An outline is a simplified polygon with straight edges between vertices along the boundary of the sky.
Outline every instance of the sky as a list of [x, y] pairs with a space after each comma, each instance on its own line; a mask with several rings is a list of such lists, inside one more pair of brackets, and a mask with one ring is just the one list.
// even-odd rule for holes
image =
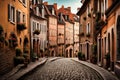
[[57, 3], [59, 9], [63, 4], [65, 8], [66, 7], [71, 7], [72, 14], [73, 13], [77, 14], [75, 13], [77, 13], [77, 8], [81, 7], [81, 5], [82, 5], [80, 1], [82, 0], [42, 0], [45, 2], [47, 1], [49, 5], [50, 4]]

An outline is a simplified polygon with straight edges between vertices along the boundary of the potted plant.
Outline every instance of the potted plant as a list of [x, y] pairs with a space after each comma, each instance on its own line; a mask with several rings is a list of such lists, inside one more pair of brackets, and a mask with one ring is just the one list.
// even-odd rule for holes
[[110, 53], [109, 52], [105, 55], [106, 63], [106, 68], [109, 68], [110, 66]]
[[82, 52], [78, 52], [78, 59], [81, 60], [82, 60], [83, 55]]
[[17, 48], [16, 49], [16, 56], [21, 56], [22, 54], [22, 53], [21, 49]]
[[85, 35], [87, 36], [85, 37], [90, 37], [90, 33], [89, 33]]
[[34, 33], [35, 34], [39, 35], [40, 34], [40, 30], [35, 30]]
[[25, 57], [24, 66], [27, 67], [29, 61], [28, 56], [27, 52], [26, 54], [25, 52], [23, 55], [24, 59]]
[[82, 32], [81, 31], [80, 36], [84, 36], [84, 32]]

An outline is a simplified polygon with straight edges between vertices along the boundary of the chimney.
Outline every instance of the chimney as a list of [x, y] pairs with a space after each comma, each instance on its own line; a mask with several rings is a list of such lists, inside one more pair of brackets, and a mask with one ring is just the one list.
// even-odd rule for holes
[[77, 11], [81, 10], [79, 9], [81, 8], [77, 8]]
[[55, 9], [56, 11], [57, 9], [57, 3], [54, 3], [53, 5]]
[[71, 7], [68, 7], [69, 11], [71, 11]]
[[44, 5], [48, 5], [48, 2], [44, 2]]
[[64, 5], [63, 4], [61, 8], [64, 9]]

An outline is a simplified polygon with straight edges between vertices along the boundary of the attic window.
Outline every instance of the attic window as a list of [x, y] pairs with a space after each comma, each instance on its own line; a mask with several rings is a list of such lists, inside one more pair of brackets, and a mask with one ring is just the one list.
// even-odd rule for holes
[[52, 10], [52, 14], [55, 15], [55, 12], [53, 7]]

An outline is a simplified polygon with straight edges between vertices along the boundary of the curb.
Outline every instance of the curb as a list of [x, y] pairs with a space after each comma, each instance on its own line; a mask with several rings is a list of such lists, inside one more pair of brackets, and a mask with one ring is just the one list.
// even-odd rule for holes
[[[32, 71], [36, 68], [44, 64], [45, 62], [46, 64], [47, 59], [43, 60], [36, 65], [30, 66], [28, 65], [29, 68], [28, 68], [18, 71], [19, 72], [14, 75], [10, 77], [7, 78], [9, 79], [1, 79], [4, 80], [18, 80], [25, 75]], [[33, 62], [33, 64], [34, 64], [34, 63]]]
[[[102, 68], [92, 64], [84, 61], [80, 61], [76, 59], [70, 59], [77, 62], [78, 62], [91, 68], [98, 72], [104, 80], [120, 80], [112, 74], [111, 74], [106, 70], [105, 70]], [[110, 77], [111, 77], [111, 78], [110, 79]]]

